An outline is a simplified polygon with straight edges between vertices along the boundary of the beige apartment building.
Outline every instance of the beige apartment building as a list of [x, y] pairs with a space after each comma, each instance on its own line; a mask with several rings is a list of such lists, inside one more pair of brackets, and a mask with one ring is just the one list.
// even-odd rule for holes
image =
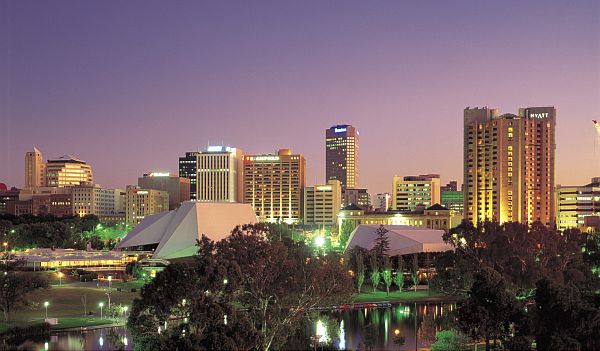
[[296, 224], [302, 222], [302, 213], [303, 207], [302, 200], [305, 183], [305, 173], [306, 163], [304, 157], [300, 154], [294, 154], [288, 149], [280, 149], [277, 154], [249, 155], [243, 156], [244, 171], [243, 178], [243, 186], [244, 202], [252, 205], [259, 220], [269, 222], [284, 222], [290, 224]]
[[25, 176], [24, 189], [30, 189], [45, 186], [46, 182], [46, 178], [45, 165], [41, 151], [34, 147], [32, 151], [26, 152], [25, 159]]
[[502, 223], [511, 221], [529, 223], [540, 220], [543, 224], [550, 226], [555, 224], [555, 200], [554, 196], [555, 178], [555, 137], [556, 109], [552, 107], [538, 107], [520, 108], [518, 115], [510, 114], [498, 115], [498, 109], [485, 108], [465, 108], [464, 113], [464, 207], [465, 219], [475, 223], [490, 220], [496, 220]]
[[46, 186], [53, 187], [61, 187], [74, 186], [89, 183], [93, 183], [93, 178], [92, 167], [85, 162], [71, 155], [65, 155], [56, 159], [48, 160], [45, 167], [46, 177]]
[[341, 188], [341, 182], [337, 180], [331, 180], [324, 184], [320, 184], [304, 188], [304, 198], [303, 205], [304, 225], [335, 226], [337, 222], [339, 212], [341, 208], [342, 201]]
[[169, 211], [169, 195], [167, 191], [148, 189], [143, 189], [133, 186], [128, 186], [126, 190], [126, 223], [134, 226], [138, 224], [147, 216], [164, 212]]
[[423, 206], [428, 207], [441, 202], [440, 189], [440, 174], [426, 174], [415, 176], [393, 176], [393, 183], [392, 209], [402, 211], [414, 211], [419, 206]]

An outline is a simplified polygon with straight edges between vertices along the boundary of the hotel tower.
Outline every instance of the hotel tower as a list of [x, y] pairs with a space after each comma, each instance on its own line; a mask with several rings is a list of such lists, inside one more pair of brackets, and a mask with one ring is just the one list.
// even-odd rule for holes
[[510, 114], [499, 115], [497, 109], [484, 108], [465, 108], [464, 113], [464, 218], [476, 224], [487, 220], [496, 220], [500, 222], [512, 222], [531, 223], [538, 220], [548, 226], [555, 224], [555, 200], [554, 196], [555, 178], [555, 137], [556, 109], [552, 107], [536, 107], [520, 108], [518, 115]]
[[341, 183], [342, 191], [358, 187], [358, 163], [359, 141], [359, 132], [352, 125], [336, 125], [326, 130], [326, 180], [339, 180]]

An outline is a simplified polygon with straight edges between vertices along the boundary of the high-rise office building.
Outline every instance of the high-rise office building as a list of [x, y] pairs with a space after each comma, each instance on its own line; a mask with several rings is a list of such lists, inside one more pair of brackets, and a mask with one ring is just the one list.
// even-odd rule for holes
[[556, 225], [559, 230], [575, 228], [594, 227], [600, 223], [600, 177], [593, 177], [590, 184], [579, 186], [564, 186], [558, 185], [556, 188]]
[[512, 221], [526, 223], [531, 223], [538, 220], [549, 226], [555, 223], [555, 200], [554, 196], [555, 176], [555, 135], [556, 109], [552, 107], [541, 107], [519, 108], [519, 115], [510, 114], [498, 115], [498, 109], [482, 108], [465, 108], [464, 113], [464, 183], [465, 201], [464, 210], [465, 218], [475, 224], [486, 220], [496, 220], [502, 223]]
[[197, 176], [197, 155], [199, 154], [198, 150], [193, 152], [186, 152], [184, 157], [179, 157], [179, 177], [186, 178], [190, 180], [190, 191], [189, 198], [192, 200], [196, 200], [197, 182], [196, 178]]
[[359, 138], [359, 132], [352, 125], [336, 125], [326, 130], [326, 180], [340, 180], [343, 192], [347, 188], [357, 188], [359, 183], [358, 174]]
[[304, 157], [300, 154], [293, 154], [287, 149], [282, 149], [276, 154], [252, 155], [243, 156], [244, 163], [243, 186], [244, 202], [252, 205], [260, 221], [275, 222], [281, 221], [290, 224], [301, 223], [303, 206], [302, 204], [303, 190], [305, 183], [305, 171], [306, 163]]
[[129, 225], [137, 225], [147, 216], [169, 211], [169, 195], [167, 191], [148, 189], [143, 189], [133, 186], [127, 186], [126, 191], [126, 223]]
[[324, 184], [320, 184], [304, 188], [304, 199], [303, 203], [304, 225], [334, 226], [337, 224], [338, 216], [342, 204], [341, 185], [339, 180], [331, 180]]
[[34, 147], [32, 151], [26, 152], [25, 159], [25, 179], [24, 188], [28, 189], [45, 186], [46, 180], [45, 165], [43, 161], [42, 153], [38, 149]]
[[189, 196], [190, 190], [190, 179], [179, 177], [166, 172], [153, 172], [142, 175], [143, 177], [138, 178], [138, 186], [143, 189], [147, 189], [160, 190], [169, 193], [169, 210], [173, 210], [179, 207], [182, 202], [190, 200]]
[[396, 176], [393, 177], [393, 184], [392, 207], [394, 210], [407, 211], [414, 211], [419, 206], [429, 207], [440, 203], [440, 174], [426, 174], [415, 176], [404, 176], [406, 177]]
[[65, 155], [58, 158], [46, 161], [46, 186], [51, 187], [64, 187], [73, 186], [90, 183], [93, 183], [93, 178], [92, 167], [84, 161], [77, 158], [71, 155]]
[[209, 146], [201, 152], [197, 154], [197, 190], [196, 199], [200, 202], [242, 202], [242, 184], [243, 166], [242, 153], [240, 149], [222, 146]]

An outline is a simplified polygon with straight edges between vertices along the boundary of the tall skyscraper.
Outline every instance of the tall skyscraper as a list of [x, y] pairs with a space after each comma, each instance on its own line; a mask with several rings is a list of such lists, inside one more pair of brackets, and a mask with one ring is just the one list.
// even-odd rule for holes
[[197, 173], [197, 157], [198, 151], [191, 152], [186, 152], [184, 157], [179, 157], [179, 177], [186, 178], [190, 179], [190, 200], [196, 200], [197, 184], [197, 179], [196, 181]]
[[347, 188], [358, 188], [358, 165], [359, 143], [359, 132], [352, 125], [336, 125], [326, 130], [326, 180], [340, 180], [343, 192]]
[[32, 151], [26, 152], [25, 159], [25, 177], [24, 188], [28, 189], [45, 186], [46, 179], [45, 166], [42, 155], [41, 151], [34, 147]]
[[88, 183], [93, 183], [93, 178], [92, 167], [84, 161], [77, 158], [71, 155], [65, 155], [55, 159], [48, 160], [46, 166], [46, 186], [53, 187], [63, 187], [80, 185]]
[[242, 153], [240, 149], [222, 146], [209, 146], [201, 152], [197, 154], [197, 192], [196, 197], [198, 202], [243, 202], [242, 183], [243, 166]]
[[179, 207], [182, 202], [190, 200], [189, 196], [190, 180], [186, 178], [179, 177], [166, 172], [152, 172], [143, 175], [143, 177], [138, 177], [138, 186], [143, 189], [147, 189], [160, 190], [168, 193], [169, 197], [169, 210], [173, 210]]
[[538, 220], [549, 226], [555, 223], [555, 202], [554, 195], [555, 175], [555, 137], [556, 109], [552, 107], [532, 107], [519, 109], [519, 115], [509, 114], [498, 116], [498, 109], [482, 108], [465, 108], [464, 113], [464, 166], [465, 218], [475, 223], [487, 220], [497, 220], [501, 222], [514, 222], [531, 223]]
[[394, 210], [409, 211], [414, 211], [419, 206], [429, 207], [440, 203], [440, 174], [426, 174], [415, 176], [404, 176], [406, 177], [396, 176], [393, 177], [393, 184], [392, 207]]
[[276, 154], [252, 155], [243, 155], [244, 165], [243, 184], [244, 202], [252, 205], [260, 221], [275, 222], [281, 221], [290, 224], [301, 223], [303, 206], [302, 200], [305, 183], [305, 171], [306, 163], [304, 157], [300, 154], [292, 154], [290, 149], [282, 149]]

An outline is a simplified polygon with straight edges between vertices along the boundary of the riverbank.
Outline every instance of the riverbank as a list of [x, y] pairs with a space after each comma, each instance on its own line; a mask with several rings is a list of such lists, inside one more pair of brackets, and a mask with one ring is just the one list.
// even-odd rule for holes
[[418, 290], [416, 291], [391, 291], [388, 295], [385, 291], [369, 292], [358, 294], [354, 294], [352, 297], [352, 302], [357, 303], [377, 303], [381, 302], [400, 303], [432, 303], [451, 302], [455, 302], [459, 299], [457, 297], [439, 293], [437, 293], [427, 290]]
[[[108, 305], [108, 293], [110, 293], [111, 306], [122, 305], [131, 308], [132, 300], [139, 296], [139, 292], [123, 291], [117, 291], [113, 288], [109, 290], [104, 286], [99, 287], [91, 286], [53, 286], [46, 290], [37, 292], [28, 296], [29, 304], [11, 314], [11, 321], [0, 321], [0, 334], [14, 327], [24, 327], [43, 323], [46, 313], [44, 302], [48, 302], [47, 314], [48, 318], [58, 318], [58, 324], [51, 326], [51, 330], [62, 330], [74, 328], [85, 328], [102, 325], [111, 325], [115, 323], [122, 323], [121, 317], [114, 319], [100, 318], [101, 312], [106, 316]], [[103, 303], [102, 312], [99, 303]]]

